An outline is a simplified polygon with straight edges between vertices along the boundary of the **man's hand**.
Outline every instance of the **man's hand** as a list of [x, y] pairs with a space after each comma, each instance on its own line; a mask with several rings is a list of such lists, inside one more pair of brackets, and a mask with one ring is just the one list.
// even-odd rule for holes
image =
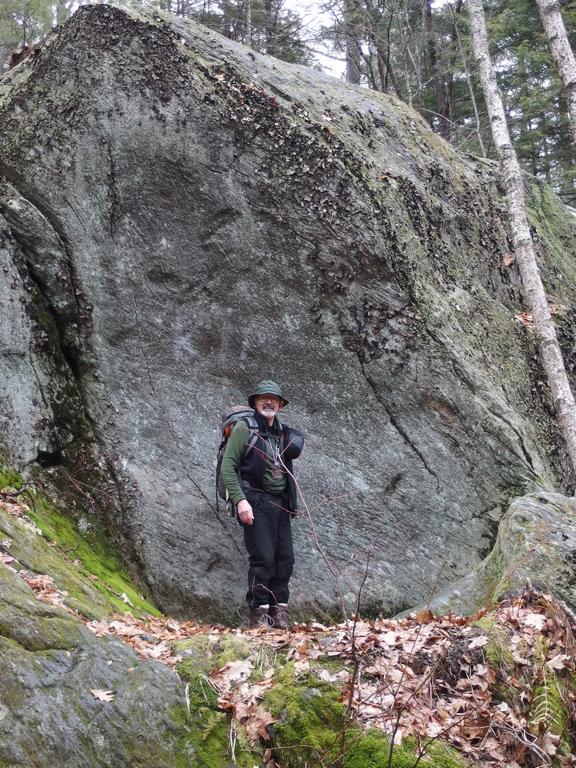
[[242, 500], [237, 503], [237, 510], [238, 516], [241, 522], [248, 525], [252, 525], [253, 523], [254, 517], [252, 508], [249, 502], [245, 499]]

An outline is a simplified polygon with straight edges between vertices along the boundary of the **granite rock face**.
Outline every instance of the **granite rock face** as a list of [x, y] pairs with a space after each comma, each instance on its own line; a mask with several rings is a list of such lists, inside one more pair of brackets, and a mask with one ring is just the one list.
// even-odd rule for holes
[[[156, 661], [142, 661], [133, 649], [119, 639], [104, 635], [100, 621], [108, 631], [107, 617], [119, 608], [110, 599], [104, 580], [88, 570], [78, 558], [78, 548], [58, 546], [51, 538], [45, 503], [38, 494], [26, 494], [27, 506], [0, 495], [0, 676], [0, 765], [27, 768], [67, 768], [156, 766], [174, 768], [182, 758], [194, 715], [187, 720], [185, 686], [175, 671]], [[69, 519], [51, 510], [53, 524], [69, 525]], [[32, 510], [42, 510], [41, 529], [28, 513]], [[92, 563], [105, 567], [94, 550]], [[89, 618], [94, 621], [93, 632], [86, 626]], [[136, 614], [142, 609], [132, 606]]]
[[494, 550], [470, 574], [433, 597], [430, 606], [436, 613], [443, 614], [449, 612], [468, 614], [495, 603], [512, 593], [518, 593], [528, 585], [551, 594], [565, 602], [573, 611], [576, 607], [576, 501], [560, 494], [540, 491], [515, 499], [501, 520]]
[[[501, 188], [493, 165], [456, 154], [401, 102], [339, 83], [319, 73], [255, 54], [197, 25], [95, 5], [82, 8], [43, 48], [0, 80], [0, 256], [5, 277], [0, 283], [0, 437], [3, 453], [17, 463], [46, 466], [54, 478], [79, 477], [92, 496], [91, 514], [101, 514], [165, 611], [231, 619], [229, 603], [243, 600], [245, 564], [239, 526], [214, 510], [214, 469], [220, 414], [227, 405], [242, 402], [256, 379], [280, 380], [291, 402], [285, 418], [307, 434], [307, 448], [299, 462], [299, 481], [321, 545], [336, 570], [345, 568], [344, 595], [352, 600], [372, 552], [364, 596], [374, 608], [392, 612], [427, 599], [433, 584], [444, 585], [469, 572], [492, 547], [498, 520], [510, 497], [535, 482], [557, 484], [566, 471], [530, 330], [513, 316], [523, 308], [517, 270], [503, 265], [509, 248]], [[560, 308], [564, 347], [572, 354], [572, 318], [566, 308], [574, 294], [573, 226], [547, 191], [529, 191], [545, 281]], [[297, 571], [292, 588], [295, 607], [336, 605], [336, 584], [315, 546], [307, 515], [295, 524]]]
[[[141, 663], [132, 649], [119, 641], [96, 637], [79, 621], [59, 607], [42, 604], [36, 600], [31, 589], [14, 573], [0, 563], [0, 651], [2, 655], [2, 668], [0, 676], [0, 764], [14, 766], [61, 766], [65, 768], [85, 768], [89, 766], [174, 766], [179, 751], [178, 738], [183, 736], [173, 714], [185, 706], [184, 686], [175, 672], [156, 662]], [[98, 700], [92, 690], [111, 692], [111, 701]]]

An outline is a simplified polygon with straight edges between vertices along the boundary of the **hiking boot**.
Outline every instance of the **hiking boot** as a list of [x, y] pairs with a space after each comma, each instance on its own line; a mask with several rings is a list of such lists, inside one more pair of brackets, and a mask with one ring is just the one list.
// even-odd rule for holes
[[249, 621], [249, 628], [268, 627], [266, 628], [273, 626], [273, 620], [269, 613], [269, 604], [257, 606], [250, 608]]
[[288, 611], [288, 607], [286, 603], [278, 603], [271, 607], [270, 613], [274, 628], [282, 629], [285, 630], [289, 628]]

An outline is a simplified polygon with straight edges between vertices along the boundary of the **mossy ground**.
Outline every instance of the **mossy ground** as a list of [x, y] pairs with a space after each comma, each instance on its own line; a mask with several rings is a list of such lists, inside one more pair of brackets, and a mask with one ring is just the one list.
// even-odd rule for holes
[[262, 765], [262, 749], [251, 746], [242, 728], [233, 724], [228, 714], [218, 709], [217, 702], [218, 698], [206, 675], [195, 670], [193, 665], [184, 662], [177, 667], [181, 678], [187, 682], [187, 704], [171, 714], [181, 730], [178, 759], [174, 768], [226, 768], [231, 765], [235, 765], [239, 768], [251, 768]]
[[509, 639], [493, 617], [487, 615], [474, 622], [487, 636], [489, 640], [485, 652], [486, 658], [492, 667], [498, 667], [502, 666], [511, 667], [513, 664], [513, 658], [509, 643]]
[[[261, 703], [278, 721], [270, 728], [271, 740], [269, 745], [278, 764], [285, 768], [328, 765], [346, 768], [383, 768], [389, 764], [390, 742], [379, 730], [365, 731], [348, 716], [341, 688], [317, 678], [318, 669], [324, 668], [324, 661], [335, 671], [330, 659], [319, 661], [316, 670], [303, 677], [296, 676], [293, 662], [286, 661], [284, 653], [268, 649], [261, 668], [274, 668], [274, 682]], [[205, 654], [210, 644], [209, 636], [204, 635], [193, 638], [180, 646], [183, 653], [192, 653], [177, 666], [180, 676], [188, 683], [189, 709], [181, 708], [173, 716], [186, 733], [181, 742], [181, 765], [225, 767], [233, 763], [230, 746], [231, 724], [229, 718], [218, 709], [217, 696], [209, 682], [208, 675], [210, 669], [220, 667], [237, 650], [242, 658], [244, 640], [229, 635], [208, 658]], [[436, 740], [427, 746], [419, 762], [423, 766], [441, 768], [462, 768], [468, 764], [455, 750]], [[249, 768], [262, 765], [262, 750], [249, 744], [241, 726], [237, 725], [231, 733], [236, 741], [235, 757], [237, 766]], [[412, 768], [419, 759], [416, 741], [407, 738], [401, 745], [392, 748], [392, 768]], [[256, 664], [252, 676], [259, 676]]]
[[455, 750], [439, 742], [433, 742], [426, 748], [420, 760], [416, 742], [410, 738], [390, 750], [390, 742], [383, 732], [376, 730], [363, 731], [348, 715], [341, 688], [321, 681], [312, 675], [305, 678], [295, 678], [293, 665], [288, 663], [276, 674], [274, 687], [265, 695], [264, 705], [278, 720], [273, 727], [273, 739], [276, 758], [284, 768], [300, 768], [304, 765], [337, 765], [346, 768], [378, 768], [390, 765], [394, 768], [412, 768], [418, 760], [419, 765], [440, 768], [462, 768], [468, 764]]
[[[60, 588], [66, 590], [74, 602], [72, 606], [90, 618], [116, 612], [130, 612], [136, 615], [160, 615], [158, 609], [139, 592], [101, 534], [91, 531], [84, 536], [78, 531], [73, 520], [64, 514], [43, 494], [32, 487], [19, 497], [30, 509], [29, 516], [41, 531], [44, 539], [50, 544], [50, 548], [34, 547], [33, 557], [34, 569], [52, 576]], [[24, 484], [22, 478], [16, 473], [0, 464], [0, 488], [8, 486], [19, 490]], [[98, 594], [96, 601], [91, 598], [95, 590]], [[54, 558], [54, 546], [57, 550], [58, 557]]]

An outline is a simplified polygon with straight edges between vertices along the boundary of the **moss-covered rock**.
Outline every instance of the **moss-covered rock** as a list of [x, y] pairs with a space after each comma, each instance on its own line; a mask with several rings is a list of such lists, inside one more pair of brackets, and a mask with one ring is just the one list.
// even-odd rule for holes
[[433, 740], [418, 747], [414, 739], [406, 739], [399, 745], [391, 746], [389, 740], [381, 730], [363, 730], [349, 714], [343, 700], [342, 690], [315, 677], [295, 678], [293, 665], [288, 664], [276, 675], [274, 687], [264, 696], [264, 705], [278, 718], [272, 729], [274, 752], [280, 764], [286, 768], [300, 768], [304, 765], [340, 765], [344, 768], [371, 768], [390, 765], [394, 768], [412, 768], [416, 763], [431, 768], [464, 768], [469, 764], [458, 752], [444, 743]]
[[[100, 619], [119, 609], [139, 615], [158, 612], [140, 596], [102, 541], [79, 534], [71, 518], [62, 514], [44, 495], [31, 488], [16, 496], [23, 483], [17, 474], [4, 468], [0, 474], [0, 554], [6, 562], [0, 564], [0, 765], [75, 768], [108, 765], [117, 768], [226, 768], [233, 762], [241, 768], [261, 765], [261, 752], [251, 746], [240, 727], [232, 740], [230, 716], [217, 708], [217, 698], [206, 676], [214, 668], [250, 652], [246, 640], [232, 635], [195, 635], [180, 644], [181, 662], [178, 675], [156, 662], [141, 662], [132, 649], [115, 639], [97, 637], [73, 614], [77, 612], [85, 619]], [[38, 601], [25, 579], [49, 576], [61, 606]]]
[[521, 591], [529, 583], [544, 589], [566, 601], [571, 606], [576, 607], [576, 579], [575, 575], [576, 549], [576, 527], [575, 522], [576, 502], [571, 498], [544, 491], [540, 491], [514, 500], [500, 523], [494, 548], [481, 564], [466, 577], [431, 599], [430, 606], [439, 613], [450, 612], [471, 614], [484, 607], [493, 605], [507, 594]]
[[[0, 504], [0, 534], [9, 541], [9, 555], [14, 558], [13, 566], [33, 574], [50, 574], [59, 589], [65, 592], [64, 603], [88, 618], [101, 618], [109, 613], [127, 611], [139, 615], [159, 615], [158, 609], [135, 587], [118, 558], [101, 535], [89, 530], [83, 535], [79, 532], [73, 518], [58, 510], [54, 503], [32, 486], [27, 488], [18, 474], [0, 465], [0, 488], [11, 487], [17, 491], [24, 488], [24, 492], [18, 496], [19, 505]], [[26, 513], [23, 518], [20, 513], [23, 509]]]
[[[166, 667], [153, 662], [142, 663], [131, 649], [119, 641], [95, 637], [78, 619], [62, 608], [41, 603], [18, 575], [0, 562], [0, 712], [0, 764], [47, 767], [56, 765], [68, 768], [86, 768], [90, 766], [113, 765], [119, 768], [173, 768], [178, 750], [178, 741], [184, 731], [170, 713], [184, 702], [184, 688], [178, 677]], [[111, 701], [99, 701], [91, 691], [110, 692]]]
[[207, 674], [214, 669], [220, 668], [230, 661], [247, 658], [252, 651], [251, 647], [244, 637], [229, 634], [195, 634], [188, 638], [175, 642], [175, 649], [182, 660], [178, 666], [179, 674], [185, 679], [191, 680], [198, 675]]
[[243, 768], [252, 768], [262, 765], [263, 749], [250, 744], [242, 727], [237, 723], [232, 723], [229, 714], [218, 709], [217, 702], [218, 698], [206, 677], [198, 673], [191, 673], [187, 667], [179, 665], [179, 672], [186, 682], [186, 706], [178, 708], [173, 715], [182, 728], [182, 734], [179, 740], [179, 753], [175, 768], [226, 768], [233, 764]]

